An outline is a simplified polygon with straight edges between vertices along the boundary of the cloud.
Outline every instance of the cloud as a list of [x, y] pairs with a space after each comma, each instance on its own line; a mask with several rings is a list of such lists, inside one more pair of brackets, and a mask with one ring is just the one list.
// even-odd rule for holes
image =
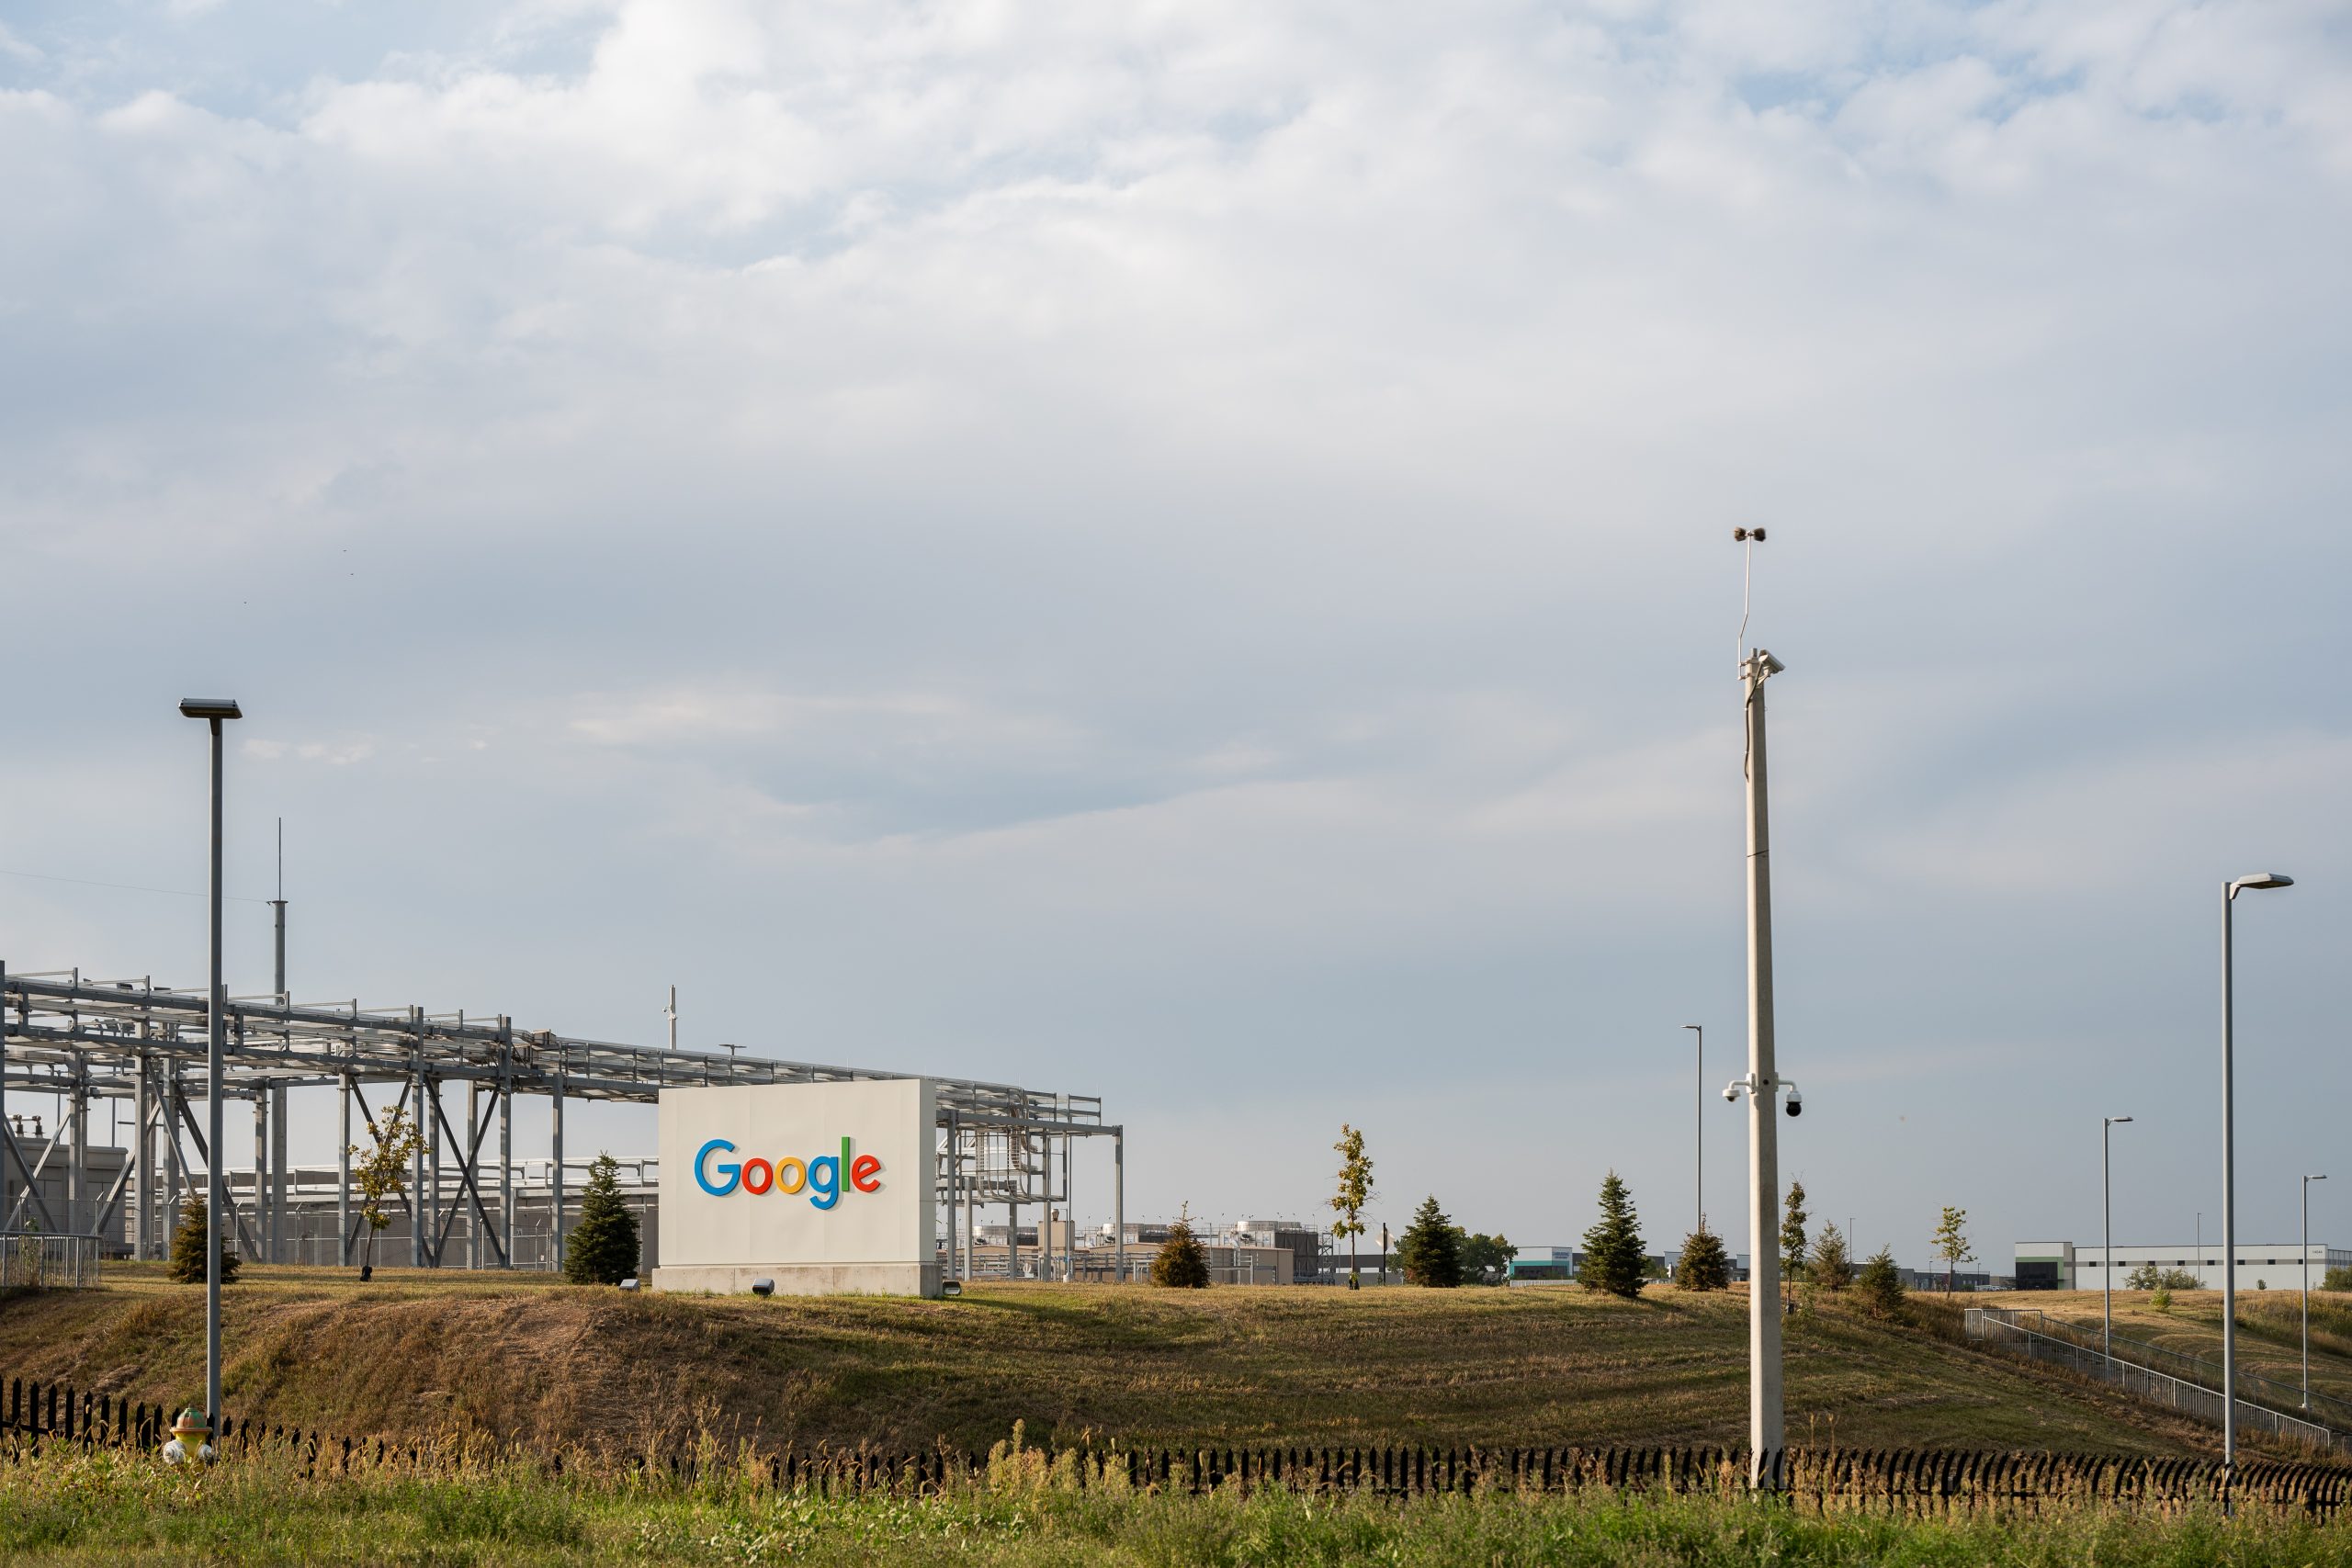
[[[671, 2], [123, 19], [108, 8], [53, 8], [0, 32], [0, 202], [21, 220], [0, 255], [0, 510], [44, 744], [17, 758], [14, 807], [104, 881], [106, 856], [200, 869], [199, 777], [155, 690], [236, 690], [254, 715], [231, 796], [247, 846], [288, 817], [306, 974], [336, 993], [479, 996], [571, 1029], [643, 1034], [646, 966], [691, 972], [711, 1025], [810, 1055], [1094, 1084], [1134, 1111], [1137, 1212], [1156, 1201], [1145, 1149], [1199, 1146], [1189, 1119], [1265, 1082], [1289, 1118], [1340, 1120], [1353, 1071], [1389, 1106], [1444, 1102], [1415, 1159], [1494, 1158], [1506, 1115], [1645, 1077], [1652, 1026], [1739, 1012], [1736, 523], [1770, 522], [1755, 626], [1792, 666], [1772, 690], [1786, 1050], [1851, 1077], [1818, 1126], [1999, 1127], [2037, 1149], [2079, 1083], [2142, 1059], [2194, 1005], [2208, 867], [2272, 843], [2325, 926], [2327, 803], [2343, 792], [2344, 364], [2352, 107], [2343, 36], [2326, 5], [1702, 3], [1331, 12], [1247, 6], [797, 8]], [[1642, 1100], [1535, 1184], [1492, 1182], [1478, 1223], [1572, 1235], [1552, 1199], [1611, 1164], [1676, 1179], [1685, 1106]], [[18, 942], [104, 942], [119, 968], [198, 948], [180, 923], [118, 903], [15, 920]], [[1992, 1213], [2046, 1232], [2064, 1172], [2029, 1157], [1963, 1167]], [[1962, 1164], [1894, 1181], [1830, 1142], [1810, 1155], [1821, 1178], [1927, 1213]], [[2020, 1112], [1971, 1064], [1984, 1041], [2036, 1057], [2050, 1084]], [[2273, 976], [2278, 1033], [2324, 1012], [2317, 983]], [[2144, 1113], [2195, 1111], [2167, 1069]]]

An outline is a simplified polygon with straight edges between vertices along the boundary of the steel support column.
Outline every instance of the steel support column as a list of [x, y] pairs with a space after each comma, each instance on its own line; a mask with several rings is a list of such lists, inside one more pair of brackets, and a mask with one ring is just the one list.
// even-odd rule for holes
[[563, 1133], [564, 1085], [562, 1074], [559, 1071], [555, 1077], [550, 1096], [551, 1112], [552, 1251], [555, 1270], [560, 1272], [564, 1264], [564, 1229]]

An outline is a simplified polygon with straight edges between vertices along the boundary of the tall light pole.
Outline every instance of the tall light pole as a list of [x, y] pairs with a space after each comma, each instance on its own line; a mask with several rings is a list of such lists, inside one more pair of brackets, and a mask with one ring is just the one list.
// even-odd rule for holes
[[1705, 1217], [1703, 1196], [1703, 1121], [1704, 1102], [1703, 1028], [1696, 1024], [1687, 1024], [1683, 1028], [1694, 1032], [1694, 1060], [1696, 1075], [1696, 1107], [1694, 1139], [1694, 1199], [1698, 1230], [1704, 1230]]
[[2225, 884], [2222, 942], [2222, 990], [2223, 1010], [2222, 1054], [2223, 1179], [2222, 1201], [2223, 1300], [2222, 1392], [2225, 1472], [2233, 1472], [2236, 1450], [2234, 1322], [2235, 1270], [2233, 1100], [2233, 903], [2240, 891], [2282, 888], [2293, 886], [2292, 877], [2268, 872], [2241, 877]]
[[183, 716], [208, 721], [210, 737], [210, 852], [209, 894], [208, 1043], [208, 1238], [206, 1265], [207, 1417], [213, 1434], [221, 1430], [221, 1261], [227, 1225], [231, 1224], [222, 1159], [225, 1151], [222, 1095], [225, 998], [222, 973], [222, 872], [223, 855], [222, 795], [223, 722], [243, 716], [235, 700], [189, 698], [179, 705]]
[[[1749, 1130], [1751, 1258], [1749, 1287], [1750, 1487], [1770, 1486], [1777, 1479], [1770, 1466], [1785, 1446], [1778, 1228], [1780, 1198], [1775, 1114], [1781, 1090], [1790, 1090], [1790, 1111], [1798, 1111], [1793, 1087], [1775, 1077], [1765, 682], [1785, 666], [1763, 649], [1747, 649], [1745, 574], [1744, 612], [1738, 641], [1745, 723], [1749, 1072], [1726, 1089], [1726, 1099], [1747, 1096]], [[1765, 538], [1764, 529], [1736, 528], [1733, 538], [1747, 545], [1746, 562], [1752, 567], [1753, 546]]]
[[2103, 1222], [2102, 1294], [2102, 1355], [2111, 1370], [2111, 1282], [2115, 1263], [2112, 1254], [2111, 1210], [2111, 1184], [2109, 1176], [2109, 1133], [2113, 1124], [2132, 1122], [2132, 1117], [2102, 1117], [2102, 1201]]
[[2309, 1186], [2312, 1181], [2327, 1179], [2325, 1174], [2305, 1174], [2301, 1179], [2302, 1271], [2301, 1333], [2301, 1406], [2309, 1410], [2309, 1317], [2308, 1314], [2310, 1283], [2309, 1231]]

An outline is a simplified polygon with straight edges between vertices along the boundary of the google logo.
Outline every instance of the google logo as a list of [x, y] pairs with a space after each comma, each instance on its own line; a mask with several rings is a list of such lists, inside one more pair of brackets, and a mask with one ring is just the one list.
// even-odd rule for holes
[[[843, 1136], [838, 1156], [828, 1155], [807, 1160], [790, 1156], [773, 1162], [756, 1156], [739, 1163], [708, 1164], [714, 1151], [732, 1154], [737, 1146], [724, 1138], [712, 1138], [699, 1148], [694, 1163], [695, 1179], [703, 1192], [723, 1198], [740, 1188], [751, 1195], [764, 1195], [773, 1190], [794, 1196], [807, 1190], [813, 1207], [830, 1211], [840, 1200], [844, 1171], [851, 1189], [868, 1194], [879, 1191], [882, 1162], [873, 1155], [852, 1156], [852, 1139]], [[723, 1184], [714, 1183], [707, 1171], [713, 1169], [724, 1179]]]

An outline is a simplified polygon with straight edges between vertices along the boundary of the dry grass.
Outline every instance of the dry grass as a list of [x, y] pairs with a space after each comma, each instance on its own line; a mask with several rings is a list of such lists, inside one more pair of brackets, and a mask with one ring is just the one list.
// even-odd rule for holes
[[[2221, 1352], [2221, 1293], [2217, 1291], [2177, 1291], [2169, 1311], [2158, 1312], [2151, 1303], [2152, 1292], [2117, 1291], [2113, 1296], [2114, 1334], [2181, 1353], [2219, 1359]], [[2236, 1301], [2241, 1328], [2236, 1349], [2245, 1369], [2292, 1386], [2300, 1379], [2301, 1297], [2291, 1289], [2252, 1290], [2250, 1276]], [[2342, 1293], [2313, 1291], [2311, 1301], [2313, 1390], [2352, 1401], [2352, 1300]], [[2101, 1319], [2101, 1294], [2090, 1291], [2015, 1292], [1968, 1297], [1973, 1304], [2038, 1310], [2096, 1331]]]
[[[1063, 1442], [1116, 1438], [1136, 1445], [1734, 1443], [1745, 1435], [1745, 1297], [1656, 1291], [1631, 1303], [1566, 1287], [1450, 1292], [1238, 1288], [1194, 1292], [1031, 1284], [978, 1286], [956, 1303], [849, 1298], [772, 1301], [641, 1296], [527, 1278], [384, 1270], [367, 1287], [334, 1270], [254, 1268], [228, 1293], [229, 1399], [271, 1421], [355, 1435], [459, 1428], [536, 1446], [605, 1440], [628, 1448], [697, 1427], [760, 1442], [982, 1450], [1023, 1420], [1032, 1434]], [[2070, 1449], [2165, 1454], [2205, 1451], [2210, 1435], [2093, 1388], [1952, 1344], [1931, 1330], [1881, 1325], [1833, 1307], [1800, 1314], [1788, 1328], [1791, 1436], [1858, 1446]], [[0, 1370], [150, 1401], [184, 1401], [201, 1381], [200, 1291], [166, 1282], [158, 1268], [121, 1268], [107, 1291], [20, 1299], [0, 1309]]]

